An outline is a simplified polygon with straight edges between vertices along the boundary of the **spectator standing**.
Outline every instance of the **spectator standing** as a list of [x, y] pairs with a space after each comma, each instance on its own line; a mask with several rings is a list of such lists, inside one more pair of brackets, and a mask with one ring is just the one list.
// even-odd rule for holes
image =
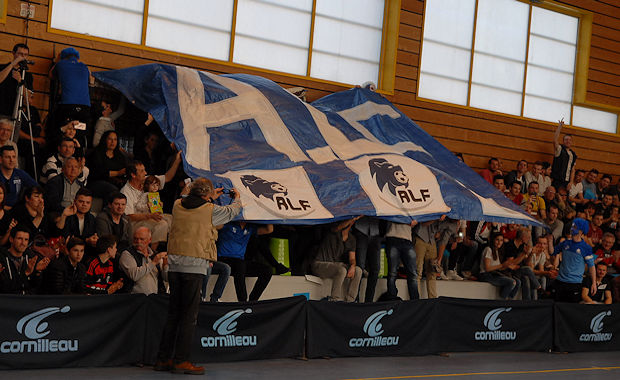
[[222, 189], [214, 189], [210, 180], [200, 178], [193, 182], [187, 197], [176, 201], [173, 207], [173, 222], [168, 247], [170, 252], [169, 261], [170, 299], [167, 319], [165, 323], [154, 369], [158, 371], [171, 370], [176, 373], [195, 374], [203, 374], [205, 368], [192, 364], [189, 360], [194, 331], [197, 320], [201, 286], [210, 261], [215, 261], [217, 256], [215, 241], [217, 237], [215, 226], [229, 222], [242, 210], [238, 191], [232, 191], [233, 203], [227, 206], [214, 205], [210, 200], [218, 198], [222, 193]]
[[[559, 267], [559, 275], [554, 283], [555, 293], [555, 300], [562, 302], [571, 302], [575, 303], [581, 301], [581, 287], [584, 271], [584, 262], [587, 266], [591, 282], [590, 294], [594, 295], [597, 291], [596, 278], [592, 248], [582, 239], [589, 230], [588, 222], [580, 218], [575, 218], [570, 229], [571, 239], [565, 241], [556, 246], [553, 254], [555, 258], [554, 266]], [[560, 261], [560, 253], [561, 255], [561, 264]]]
[[573, 142], [573, 136], [567, 133], [563, 138], [561, 145], [559, 141], [561, 131], [564, 125], [563, 120], [559, 120], [554, 136], [554, 156], [551, 173], [552, 185], [557, 188], [567, 186], [573, 177], [575, 168], [575, 164], [577, 160], [577, 154], [572, 150]]
[[[0, 117], [4, 116], [8, 118], [12, 117], [17, 93], [17, 89], [22, 79], [21, 77], [20, 64], [23, 65], [22, 61], [27, 61], [29, 57], [29, 49], [27, 45], [22, 43], [18, 43], [12, 48], [13, 57], [12, 61], [0, 67]], [[26, 89], [33, 90], [33, 79], [32, 74], [26, 71], [24, 80]]]
[[418, 288], [420, 288], [420, 283], [423, 270], [425, 274], [428, 298], [437, 298], [436, 283], [436, 276], [440, 271], [437, 262], [437, 247], [435, 238], [439, 228], [439, 223], [445, 220], [446, 216], [443, 214], [439, 220], [418, 223], [414, 229], [415, 242], [416, 264], [418, 276]]
[[416, 252], [414, 248], [412, 237], [412, 228], [417, 225], [417, 221], [413, 220], [410, 224], [397, 223], [389, 222], [386, 234], [386, 252], [388, 265], [387, 291], [390, 298], [396, 298], [399, 293], [396, 287], [397, 271], [401, 260], [405, 271], [409, 297], [412, 300], [419, 299], [417, 263], [416, 260]]
[[[94, 81], [87, 66], [83, 63], [79, 61], [80, 55], [78, 51], [73, 47], [69, 47], [62, 50], [60, 54], [60, 60], [54, 65], [50, 71], [50, 78], [57, 79], [60, 85], [61, 94], [57, 111], [58, 115], [56, 120], [63, 121], [69, 117], [73, 120], [78, 120], [84, 123], [89, 122], [90, 116], [90, 105], [89, 84]], [[61, 123], [56, 122], [56, 127]]]
[[381, 258], [380, 254], [381, 240], [379, 220], [369, 217], [363, 217], [354, 223], [352, 230], [356, 240], [356, 264], [362, 269], [363, 274], [367, 274], [367, 279], [364, 302], [374, 302], [375, 290], [380, 268], [380, 262]]
[[98, 146], [102, 137], [105, 132], [110, 131], [115, 131], [115, 121], [125, 112], [126, 102], [126, 98], [121, 95], [118, 109], [115, 111], [113, 111], [111, 102], [107, 100], [102, 100], [100, 105], [101, 105], [100, 117], [97, 121], [94, 129], [93, 142], [94, 147]]

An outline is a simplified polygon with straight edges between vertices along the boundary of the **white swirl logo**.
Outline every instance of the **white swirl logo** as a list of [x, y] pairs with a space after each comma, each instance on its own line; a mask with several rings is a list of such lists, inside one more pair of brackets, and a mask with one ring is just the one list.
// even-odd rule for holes
[[508, 312], [512, 310], [512, 308], [497, 308], [492, 310], [487, 313], [484, 319], [484, 324], [490, 331], [494, 331], [499, 330], [502, 326], [502, 321], [499, 317], [502, 312]]
[[49, 334], [48, 323], [42, 321], [49, 316], [59, 312], [66, 313], [70, 311], [70, 306], [65, 306], [61, 308], [53, 307], [45, 308], [27, 315], [19, 320], [16, 326], [18, 332], [31, 339], [37, 339], [42, 338]]
[[237, 323], [236, 319], [240, 316], [245, 313], [252, 313], [252, 310], [248, 308], [244, 310], [242, 309], [234, 310], [227, 313], [219, 319], [214, 322], [213, 328], [218, 334], [223, 335], [227, 335], [231, 334], [236, 331]]
[[380, 335], [384, 332], [383, 327], [380, 321], [385, 315], [391, 315], [394, 311], [391, 309], [387, 311], [380, 311], [373, 314], [367, 319], [362, 330], [366, 333], [371, 337], [375, 337]]
[[604, 318], [611, 315], [611, 310], [610, 310], [599, 313], [599, 314], [592, 318], [590, 325], [591, 330], [595, 333], [600, 333], [603, 329], [604, 325], [603, 322], [603, 318]]

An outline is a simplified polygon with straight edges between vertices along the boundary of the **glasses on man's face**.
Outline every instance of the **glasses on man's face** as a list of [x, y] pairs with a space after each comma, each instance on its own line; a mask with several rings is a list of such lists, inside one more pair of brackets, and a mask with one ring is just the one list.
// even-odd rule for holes
[[559, 193], [559, 196], [564, 197], [568, 195], [565, 193]]

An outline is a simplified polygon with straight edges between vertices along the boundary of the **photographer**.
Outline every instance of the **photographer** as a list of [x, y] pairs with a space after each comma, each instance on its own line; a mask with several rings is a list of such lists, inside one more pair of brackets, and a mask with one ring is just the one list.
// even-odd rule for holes
[[0, 114], [8, 117], [12, 117], [17, 93], [17, 89], [22, 79], [21, 74], [22, 69], [26, 70], [24, 78], [25, 87], [32, 90], [33, 86], [33, 77], [27, 70], [27, 65], [29, 54], [29, 49], [27, 45], [19, 43], [13, 47], [13, 61], [6, 64], [0, 67]]

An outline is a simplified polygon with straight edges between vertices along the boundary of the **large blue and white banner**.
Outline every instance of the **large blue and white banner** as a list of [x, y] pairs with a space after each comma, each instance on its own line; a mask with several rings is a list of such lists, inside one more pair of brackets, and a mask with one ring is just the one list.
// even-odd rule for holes
[[152, 114], [168, 139], [184, 151], [184, 167], [189, 176], [210, 178], [217, 185], [236, 188], [240, 193], [244, 208], [240, 218], [256, 221], [296, 224], [320, 223], [360, 215], [379, 216], [389, 220], [407, 223], [414, 219], [421, 221], [434, 219], [443, 214], [456, 219], [479, 220], [533, 224], [537, 223], [379, 94], [365, 89], [356, 88], [327, 96], [310, 104], [303, 102], [274, 82], [261, 77], [243, 74], [217, 75], [188, 68], [161, 64], [150, 64], [121, 70], [94, 73], [97, 79], [119, 90], [137, 107]]

